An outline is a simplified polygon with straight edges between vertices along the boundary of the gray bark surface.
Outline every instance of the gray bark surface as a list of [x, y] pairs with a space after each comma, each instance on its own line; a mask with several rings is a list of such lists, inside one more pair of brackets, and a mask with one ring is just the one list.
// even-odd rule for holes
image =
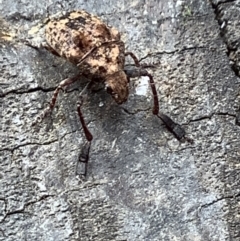
[[[94, 1], [9, 1], [3, 0], [0, 6], [1, 13], [0, 20], [0, 164], [0, 241], [23, 240], [45, 241], [86, 240], [154, 240], [207, 241], [240, 240], [239, 204], [240, 200], [239, 141], [240, 136], [239, 91], [239, 33], [240, 1], [159, 0], [113, 1], [106, 0]], [[76, 110], [76, 104], [80, 92], [87, 82], [83, 79], [60, 94], [54, 111], [35, 127], [30, 126], [34, 119], [43, 109], [50, 100], [54, 90], [62, 79], [79, 73], [76, 67], [44, 50], [39, 50], [29, 47], [23, 42], [33, 34], [33, 27], [39, 24], [50, 15], [59, 11], [69, 11], [75, 9], [84, 9], [99, 16], [107, 22], [120, 30], [127, 50], [135, 53], [144, 63], [154, 64], [155, 68], [148, 70], [153, 74], [159, 96], [159, 109], [185, 128], [188, 136], [194, 139], [194, 144], [180, 142], [169, 132], [161, 121], [152, 115], [152, 97], [150, 88], [146, 86], [146, 78], [136, 78], [132, 83], [128, 101], [119, 107], [104, 90], [96, 91], [89, 90], [84, 100], [83, 113], [88, 126], [94, 137], [91, 149], [87, 178], [83, 179], [76, 175], [76, 166], [81, 147], [85, 140]]]

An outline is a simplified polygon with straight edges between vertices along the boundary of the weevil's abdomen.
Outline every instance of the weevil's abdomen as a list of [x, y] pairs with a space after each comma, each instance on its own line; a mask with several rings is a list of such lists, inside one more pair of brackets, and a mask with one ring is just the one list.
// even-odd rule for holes
[[46, 33], [46, 40], [50, 47], [56, 51], [60, 56], [65, 58], [76, 65], [82, 57], [95, 46], [100, 46], [103, 42], [114, 41], [120, 41], [120, 36], [119, 32], [115, 29], [106, 25], [101, 19], [95, 16], [84, 11], [74, 11], [58, 17], [54, 18], [47, 23], [45, 31]]

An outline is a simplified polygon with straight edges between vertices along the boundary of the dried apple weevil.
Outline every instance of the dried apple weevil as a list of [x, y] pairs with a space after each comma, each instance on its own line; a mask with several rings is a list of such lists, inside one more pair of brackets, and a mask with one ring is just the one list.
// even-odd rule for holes
[[[99, 18], [82, 10], [66, 13], [50, 19], [46, 24], [45, 28], [46, 48], [54, 54], [64, 58], [78, 66], [80, 71], [78, 75], [61, 81], [54, 93], [51, 101], [49, 105], [37, 119], [34, 123], [39, 122], [53, 109], [59, 92], [63, 88], [78, 80], [80, 76], [84, 76], [91, 80], [104, 83], [106, 91], [110, 94], [117, 103], [121, 104], [127, 100], [129, 93], [129, 78], [143, 76], [148, 76], [153, 95], [154, 103], [153, 114], [160, 118], [171, 132], [175, 135], [177, 139], [181, 140], [185, 138], [185, 132], [182, 127], [175, 123], [167, 116], [159, 112], [159, 108], [157, 92], [155, 86], [152, 75], [147, 72], [140, 64], [138, 60], [134, 54], [130, 52], [125, 52], [125, 48], [124, 44], [121, 40], [119, 32], [114, 28], [108, 26]], [[89, 156], [90, 145], [93, 138], [85, 123], [81, 110], [82, 103], [78, 103], [78, 113], [87, 141], [83, 146], [79, 159], [79, 161], [87, 164]], [[125, 59], [127, 55], [131, 57], [136, 65], [137, 69], [133, 70], [124, 69]], [[85, 176], [87, 168], [85, 166]]]

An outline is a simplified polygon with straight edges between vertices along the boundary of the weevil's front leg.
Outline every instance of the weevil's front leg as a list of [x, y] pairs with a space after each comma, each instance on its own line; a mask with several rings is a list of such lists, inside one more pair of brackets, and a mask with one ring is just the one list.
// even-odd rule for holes
[[81, 75], [82, 74], [79, 74], [74, 77], [65, 79], [62, 81], [60, 83], [56, 89], [55, 90], [52, 97], [51, 101], [48, 106], [43, 111], [35, 120], [32, 125], [36, 125], [34, 124], [41, 122], [46, 116], [48, 114], [53, 110], [57, 99], [57, 97], [59, 93], [62, 88], [71, 84], [78, 80]]
[[154, 102], [153, 113], [155, 115], [162, 120], [167, 127], [175, 136], [178, 140], [182, 140], [184, 139], [191, 143], [193, 143], [193, 140], [185, 136], [186, 134], [185, 130], [177, 123], [176, 123], [169, 117], [161, 112], [159, 112], [159, 106], [158, 97], [155, 84], [153, 78], [151, 74], [150, 74], [146, 71], [145, 75], [143, 76], [148, 76], [151, 88], [153, 95]]
[[125, 56], [130, 56], [133, 60], [136, 67], [147, 68], [154, 68], [156, 67], [152, 64], [144, 64], [146, 63], [141, 64], [139, 60], [134, 53], [130, 52], [125, 52]]
[[154, 115], [158, 115], [159, 111], [159, 104], [158, 97], [154, 81], [152, 75], [147, 72], [147, 70], [139, 68], [135, 69], [124, 69], [124, 71], [126, 74], [128, 78], [134, 78], [142, 76], [147, 76], [149, 79], [149, 81], [151, 88], [153, 96], [154, 104], [153, 109], [152, 111]]
[[138, 69], [127, 70], [124, 69], [125, 72], [128, 77], [131, 78], [143, 76], [147, 76], [149, 77], [149, 81], [151, 88], [153, 96], [154, 103], [153, 112], [154, 115], [158, 115], [159, 111], [159, 104], [158, 97], [154, 81], [152, 75], [147, 72], [147, 70], [140, 68], [142, 67], [140, 63], [140, 62], [136, 56], [136, 55], [131, 52], [127, 52], [126, 51], [125, 56], [128, 56], [129, 55], [133, 60], [137, 68]]
[[125, 52], [125, 56], [130, 56], [133, 60], [136, 66], [139, 67], [141, 66], [139, 61], [135, 54], [134, 54], [131, 52]]
[[[82, 103], [83, 103], [82, 96], [80, 96], [80, 100], [77, 104], [77, 109], [80, 121], [81, 122], [84, 133], [87, 140], [81, 149], [81, 150], [78, 161], [85, 164], [85, 169], [83, 173], [83, 174], [85, 177], [87, 173], [87, 169], [89, 157], [90, 148], [93, 137], [90, 131], [89, 131], [84, 119], [81, 109]], [[77, 166], [78, 168], [78, 165]]]
[[125, 72], [128, 77], [130, 78], [142, 76], [147, 76], [149, 79], [149, 81], [151, 88], [153, 96], [154, 104], [152, 112], [155, 115], [162, 120], [169, 130], [170, 131], [173, 133], [178, 140], [186, 139], [187, 141], [191, 142], [193, 141], [189, 138], [185, 137], [185, 131], [180, 125], [176, 123], [169, 117], [161, 112], [159, 112], [159, 106], [158, 95], [156, 89], [156, 88], [152, 75], [148, 73], [145, 69], [137, 68], [139, 69], [124, 69]]

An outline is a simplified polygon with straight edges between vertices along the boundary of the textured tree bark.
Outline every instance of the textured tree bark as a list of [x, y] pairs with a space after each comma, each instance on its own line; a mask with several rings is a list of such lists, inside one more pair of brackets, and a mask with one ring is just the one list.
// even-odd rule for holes
[[[0, 80], [0, 142], [0, 240], [55, 240], [190, 240], [240, 240], [239, 225], [239, 142], [240, 132], [237, 119], [239, 107], [239, 88], [240, 82], [237, 75], [238, 57], [239, 9], [238, 3], [222, 3], [218, 1], [137, 0], [133, 2], [123, 1], [73, 1], [50, 2], [46, 1], [30, 2], [26, 4], [22, 1], [5, 1], [1, 2], [0, 39], [0, 63], [1, 67]], [[84, 9], [101, 17], [107, 22], [120, 30], [128, 51], [134, 52], [146, 64], [155, 65], [150, 70], [156, 84], [161, 111], [183, 126], [189, 137], [195, 139], [193, 144], [179, 142], [158, 118], [152, 115], [152, 107], [153, 103], [150, 89], [144, 76], [131, 82], [130, 96], [127, 102], [119, 106], [101, 89], [89, 90], [84, 99], [82, 110], [86, 122], [93, 136], [87, 176], [84, 180], [76, 172], [77, 162], [80, 150], [85, 141], [77, 113], [78, 94], [88, 81], [83, 78], [59, 95], [54, 111], [35, 127], [30, 126], [34, 119], [48, 103], [54, 90], [60, 81], [79, 72], [76, 67], [44, 50], [39, 50], [29, 47], [26, 43], [32, 36], [38, 41], [34, 26], [39, 26], [47, 16], [60, 11], [69, 11], [75, 9]]]

